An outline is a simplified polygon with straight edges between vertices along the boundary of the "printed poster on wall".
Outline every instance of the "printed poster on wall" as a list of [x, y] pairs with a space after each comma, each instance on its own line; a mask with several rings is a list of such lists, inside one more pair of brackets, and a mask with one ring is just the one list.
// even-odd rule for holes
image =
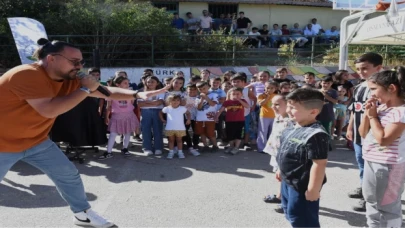
[[44, 27], [41, 23], [33, 19], [21, 17], [17, 17], [13, 18], [8, 18], [8, 22], [10, 26], [16, 45], [20, 58], [22, 64], [28, 64], [32, 63], [36, 61], [32, 56], [35, 51], [38, 47], [37, 42], [40, 38], [48, 38]]

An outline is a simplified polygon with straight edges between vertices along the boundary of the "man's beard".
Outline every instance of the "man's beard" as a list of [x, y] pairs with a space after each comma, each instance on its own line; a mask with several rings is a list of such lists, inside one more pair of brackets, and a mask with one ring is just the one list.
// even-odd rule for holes
[[76, 79], [76, 76], [79, 70], [80, 69], [75, 69], [68, 72], [69, 73], [64, 73], [60, 72], [59, 75], [63, 80], [72, 80]]

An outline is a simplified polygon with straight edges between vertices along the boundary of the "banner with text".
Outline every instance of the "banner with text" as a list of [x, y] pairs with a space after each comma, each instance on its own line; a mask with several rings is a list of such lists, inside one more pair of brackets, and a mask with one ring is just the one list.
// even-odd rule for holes
[[[146, 68], [124, 67], [122, 68], [101, 68], [101, 80], [104, 81], [109, 80], [107, 79], [113, 76], [114, 76], [116, 71], [125, 71], [127, 74], [130, 81], [138, 84], [140, 81], [144, 71]], [[169, 77], [174, 77], [176, 72], [181, 70], [184, 74], [185, 79], [186, 83], [188, 83], [190, 78], [190, 68], [184, 68], [186, 67], [181, 68], [171, 67], [163, 68], [165, 67], [162, 67], [158, 68], [147, 68], [153, 70], [155, 76], [156, 76], [162, 81], [164, 78]]]

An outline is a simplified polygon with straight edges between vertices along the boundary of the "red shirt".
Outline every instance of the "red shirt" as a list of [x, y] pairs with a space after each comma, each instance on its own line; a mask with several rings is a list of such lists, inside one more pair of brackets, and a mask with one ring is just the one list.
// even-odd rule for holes
[[[242, 104], [238, 101], [230, 100], [226, 100], [223, 104], [222, 106], [226, 108], [226, 112], [225, 121], [228, 122], [236, 122], [245, 121], [244, 112], [244, 108]], [[243, 98], [242, 101], [246, 102]]]

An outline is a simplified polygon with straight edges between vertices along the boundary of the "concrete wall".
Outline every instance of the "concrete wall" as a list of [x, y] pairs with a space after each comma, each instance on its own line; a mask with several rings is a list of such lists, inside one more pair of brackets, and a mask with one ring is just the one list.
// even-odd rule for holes
[[187, 12], [191, 12], [195, 18], [200, 18], [198, 17], [202, 16], [202, 11], [204, 10], [208, 10], [208, 3], [200, 2], [179, 2], [179, 16], [184, 19], [186, 20], [186, 14]]
[[[300, 27], [304, 27], [314, 17], [318, 19], [318, 23], [325, 29], [330, 29], [331, 26], [337, 26], [339, 29], [342, 18], [349, 15], [349, 11], [343, 11], [333, 10], [332, 8], [318, 7], [313, 7], [280, 5], [260, 4], [239, 4], [239, 11], [244, 11], [246, 17], [250, 18], [253, 23], [253, 26], [261, 28], [263, 24], [269, 24], [270, 29], [273, 23], [278, 23], [281, 27], [281, 24], [286, 24], [290, 27], [292, 27], [294, 23], [299, 23]], [[179, 2], [179, 13], [182, 18], [186, 19], [185, 12], [192, 12], [195, 17], [200, 17], [202, 14], [202, 10], [207, 9], [208, 11], [208, 3], [200, 2]]]

